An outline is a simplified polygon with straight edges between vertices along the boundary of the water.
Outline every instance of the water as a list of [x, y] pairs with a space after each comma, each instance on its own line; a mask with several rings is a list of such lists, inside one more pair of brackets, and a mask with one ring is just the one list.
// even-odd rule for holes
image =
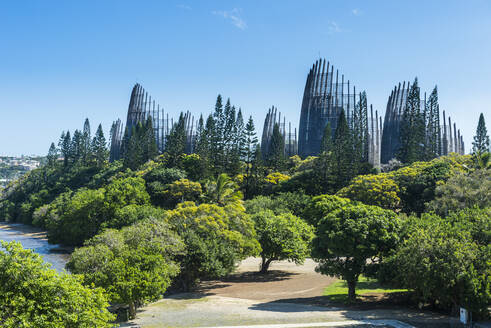
[[51, 267], [59, 272], [63, 271], [68, 260], [69, 256], [68, 251], [55, 244], [49, 244], [46, 238], [45, 233], [29, 226], [15, 223], [4, 223], [0, 222], [0, 239], [8, 242], [13, 241], [17, 241], [21, 243], [24, 248], [31, 249], [42, 256], [44, 260], [52, 265]]

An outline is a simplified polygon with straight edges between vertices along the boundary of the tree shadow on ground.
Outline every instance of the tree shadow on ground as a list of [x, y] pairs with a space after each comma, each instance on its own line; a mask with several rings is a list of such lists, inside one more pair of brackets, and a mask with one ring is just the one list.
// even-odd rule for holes
[[[329, 310], [342, 308], [352, 310], [368, 310], [393, 308], [408, 307], [414, 306], [407, 293], [393, 293], [389, 294], [371, 294], [357, 295], [357, 301], [350, 303], [344, 302], [347, 298], [347, 294], [338, 294], [327, 296], [322, 296], [299, 298], [286, 298], [254, 305], [251, 309], [263, 310], [267, 310], [268, 305], [282, 303], [291, 303], [304, 306], [308, 306], [323, 307]], [[309, 310], [301, 310], [305, 312]]]
[[323, 296], [303, 298], [288, 298], [255, 304], [248, 308], [252, 310], [265, 311], [282, 313], [305, 312], [321, 312], [340, 311], [340, 315], [345, 318], [350, 320], [373, 319], [371, 320], [388, 319], [392, 319], [402, 321], [410, 324], [416, 327], [438, 328], [442, 327], [456, 327], [459, 321], [455, 318], [450, 317], [445, 313], [441, 313], [428, 310], [419, 310], [414, 304], [410, 302], [406, 295], [398, 298], [391, 294], [386, 297], [381, 299], [380, 295], [363, 295], [358, 298], [356, 302], [348, 304], [333, 301], [327, 296]]
[[272, 270], [267, 273], [253, 272], [249, 272], [235, 273], [228, 276], [219, 281], [225, 282], [236, 283], [258, 283], [280, 281], [289, 279], [298, 274], [298, 273], [289, 272], [278, 270]]

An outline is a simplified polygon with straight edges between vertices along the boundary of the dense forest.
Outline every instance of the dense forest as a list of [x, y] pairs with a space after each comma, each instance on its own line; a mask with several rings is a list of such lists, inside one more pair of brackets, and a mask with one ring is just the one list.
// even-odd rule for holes
[[[233, 271], [239, 261], [252, 255], [262, 258], [261, 272], [266, 275], [272, 261], [287, 260], [300, 264], [309, 256], [318, 261], [320, 273], [347, 280], [350, 301], [355, 301], [357, 280], [362, 275], [375, 278], [387, 285], [410, 289], [414, 302], [452, 311], [462, 305], [481, 318], [489, 315], [487, 307], [491, 300], [491, 223], [489, 139], [482, 114], [479, 120], [472, 155], [451, 154], [426, 161], [413, 161], [407, 149], [399, 150], [408, 163], [394, 160], [380, 169], [371, 167], [366, 161], [360, 139], [341, 114], [334, 136], [325, 134], [320, 155], [314, 158], [285, 157], [283, 136], [274, 130], [268, 154], [261, 152], [252, 117], [245, 122], [240, 112], [228, 102], [223, 107], [219, 96], [213, 114], [199, 122], [195, 153], [187, 154], [183, 117], [175, 123], [168, 138], [165, 153], [158, 155], [151, 120], [124, 134], [121, 160], [110, 162], [106, 138], [100, 124], [93, 136], [88, 119], [81, 130], [63, 132], [57, 145], [50, 144], [46, 165], [27, 174], [3, 189], [0, 200], [0, 219], [33, 225], [47, 230], [50, 242], [76, 247], [67, 266], [72, 275], [54, 273], [35, 255], [13, 243], [3, 245], [5, 251], [0, 253], [0, 263], [5, 270], [0, 274], [0, 292], [8, 297], [0, 301], [0, 323], [6, 327], [27, 327], [25, 323], [40, 316], [49, 321], [50, 311], [58, 311], [62, 325], [73, 327], [109, 327], [114, 317], [106, 311], [109, 303], [127, 305], [130, 317], [134, 317], [138, 307], [171, 291], [191, 290], [200, 280], [224, 277]], [[65, 304], [49, 303], [50, 296], [62, 292], [67, 295]], [[30, 306], [22, 304], [33, 293], [46, 300]], [[80, 307], [78, 319], [68, 315], [73, 307]], [[12, 275], [17, 284], [10, 284]]]

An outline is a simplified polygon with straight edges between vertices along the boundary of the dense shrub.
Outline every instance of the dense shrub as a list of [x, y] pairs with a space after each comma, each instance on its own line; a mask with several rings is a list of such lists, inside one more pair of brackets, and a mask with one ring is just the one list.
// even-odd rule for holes
[[57, 272], [49, 267], [39, 255], [30, 250], [24, 250], [20, 244], [15, 242], [8, 243], [2, 242], [2, 249], [0, 253], [0, 295], [0, 325], [5, 328], [48, 328], [67, 327], [80, 328], [93, 327], [108, 328], [114, 326], [108, 322], [115, 318], [107, 311], [108, 303], [102, 289], [95, 289], [82, 286], [80, 276]]
[[170, 230], [169, 225], [161, 219], [149, 218], [124, 228], [120, 231], [109, 229], [87, 241], [84, 247], [76, 249], [66, 267], [72, 272], [83, 274], [85, 284], [103, 287], [107, 292], [113, 302], [121, 304], [129, 304], [130, 315], [133, 319], [136, 314], [136, 306], [146, 301], [157, 300], [166, 290], [179, 271], [179, 267], [174, 261], [175, 257], [183, 251], [183, 244], [176, 234]]
[[[453, 214], [450, 219], [443, 219], [434, 214], [423, 214], [422, 218], [411, 217], [411, 230], [408, 236], [394, 254], [384, 260], [386, 269], [380, 271], [381, 275], [388, 273], [389, 277], [380, 277], [386, 280], [392, 280], [394, 284], [413, 290], [417, 301], [430, 303], [445, 309], [456, 309], [461, 306], [466, 308], [481, 316], [489, 315], [487, 308], [491, 300], [491, 265], [489, 261], [491, 257], [491, 249], [489, 245], [489, 230], [491, 226], [490, 209], [484, 210], [474, 209]], [[481, 229], [487, 229], [484, 233]]]

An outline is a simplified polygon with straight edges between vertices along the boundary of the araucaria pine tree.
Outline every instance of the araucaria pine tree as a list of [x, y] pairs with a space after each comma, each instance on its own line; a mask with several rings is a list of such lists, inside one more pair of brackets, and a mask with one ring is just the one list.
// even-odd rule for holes
[[417, 79], [415, 78], [407, 97], [406, 105], [403, 111], [402, 119], [400, 129], [400, 146], [397, 157], [402, 163], [411, 163], [424, 159], [425, 133], [425, 119], [424, 114], [421, 109], [420, 90]]
[[368, 124], [367, 103], [367, 99], [366, 92], [362, 92], [359, 96], [359, 101], [353, 113], [352, 124], [353, 143], [354, 149], [354, 159], [356, 163], [368, 162]]
[[487, 133], [487, 130], [483, 113], [481, 113], [479, 117], [478, 125], [476, 131], [476, 135], [472, 138], [474, 139], [473, 144], [473, 153], [481, 154], [482, 153], [490, 151], [490, 142], [489, 137]]
[[175, 123], [171, 130], [166, 142], [166, 147], [165, 145], [166, 152], [169, 156], [169, 166], [173, 167], [177, 165], [178, 163], [179, 156], [185, 153], [186, 142], [185, 121], [184, 114], [181, 112], [177, 123]]
[[246, 166], [246, 172], [245, 195], [246, 200], [251, 197], [252, 191], [251, 193], [253, 182], [253, 167], [255, 156], [255, 152], [257, 147], [258, 141], [256, 134], [253, 120], [251, 115], [245, 127], [245, 131], [244, 133], [245, 137], [244, 146], [244, 159]]
[[425, 146], [424, 157], [425, 160], [430, 160], [441, 155], [441, 143], [440, 118], [439, 120], [440, 115], [439, 111], [438, 98], [437, 87], [435, 87], [430, 95], [426, 104], [425, 105], [426, 134]]
[[92, 153], [95, 160], [97, 166], [100, 167], [105, 163], [108, 157], [108, 151], [106, 145], [106, 139], [105, 139], [101, 124], [99, 124], [94, 137], [92, 141]]
[[58, 150], [53, 142], [52, 142], [49, 149], [47, 156], [47, 161], [49, 166], [54, 166], [56, 163], [58, 156]]
[[273, 170], [278, 171], [283, 170], [285, 163], [285, 141], [283, 136], [280, 131], [279, 125], [276, 122], [274, 125], [270, 143], [270, 148], [269, 146], [270, 151], [268, 155], [267, 161], [269, 165]]
[[333, 174], [335, 181], [335, 188], [338, 189], [345, 186], [352, 178], [355, 173], [355, 164], [352, 159], [354, 158], [353, 135], [349, 128], [344, 111], [343, 109], [339, 116], [337, 125], [334, 136], [333, 149], [331, 155], [331, 159]]
[[71, 154], [71, 138], [69, 130], [65, 133], [63, 132], [60, 138], [60, 140], [58, 144], [59, 148], [60, 148], [61, 154], [64, 160], [64, 166], [67, 167], [69, 163]]
[[70, 150], [71, 154], [69, 156], [73, 163], [76, 163], [82, 160], [84, 146], [84, 142], [83, 135], [81, 131], [77, 129], [74, 133], [71, 143]]

